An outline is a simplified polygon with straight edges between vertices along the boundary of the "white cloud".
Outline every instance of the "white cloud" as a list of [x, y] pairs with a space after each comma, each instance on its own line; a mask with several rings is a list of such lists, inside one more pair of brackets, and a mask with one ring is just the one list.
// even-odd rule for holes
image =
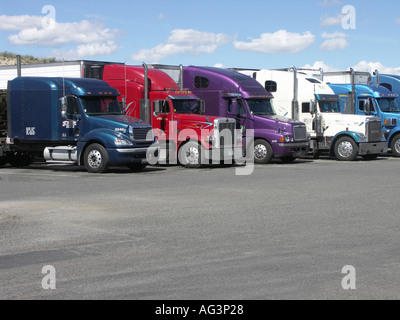
[[328, 51], [343, 50], [349, 47], [350, 43], [345, 39], [349, 37], [348, 35], [344, 33], [337, 32], [330, 34], [325, 32], [321, 35], [323, 39], [327, 39], [321, 44], [320, 49], [322, 51]]
[[372, 62], [362, 61], [352, 68], [357, 71], [363, 71], [372, 73], [376, 70], [377, 70], [382, 74], [389, 74], [400, 75], [400, 67], [389, 67], [385, 66], [380, 62]]
[[99, 22], [92, 22], [85, 20], [84, 21], [69, 23], [55, 23], [54, 27], [45, 28], [39, 27], [27, 28], [23, 28], [19, 33], [10, 35], [8, 39], [11, 44], [18, 46], [26, 46], [33, 45], [49, 47], [59, 47], [73, 43], [82, 44], [87, 44], [107, 41], [113, 39], [119, 34], [119, 30], [112, 30], [105, 28], [103, 24]]
[[320, 6], [325, 7], [338, 5], [342, 5], [344, 3], [340, 0], [324, 0], [324, 1], [319, 3]]
[[222, 33], [218, 34], [198, 31], [191, 29], [176, 29], [171, 32], [171, 34], [165, 42], [151, 49], [143, 49], [131, 56], [132, 60], [137, 61], [150, 61], [154, 63], [158, 62], [166, 57], [184, 53], [197, 55], [203, 53], [214, 53], [218, 47], [226, 44], [232, 40], [231, 36]]
[[335, 38], [333, 39], [329, 39], [323, 42], [324, 43], [320, 46], [320, 50], [323, 51], [328, 51], [343, 50], [347, 48], [350, 44], [346, 39], [342, 38]]
[[343, 38], [347, 38], [350, 36], [344, 33], [340, 33], [338, 32], [330, 34], [329, 34], [325, 32], [322, 34], [322, 38], [325, 39]]
[[[54, 20], [44, 16], [31, 16], [27, 15], [15, 16], [0, 15], [0, 31], [12, 31], [17, 32], [8, 36], [8, 41], [15, 46], [35, 46], [48, 47], [53, 49], [51, 53], [54, 57], [77, 59], [89, 56], [94, 57], [98, 55], [106, 55], [114, 53], [119, 48], [114, 39], [120, 34], [119, 30], [106, 28], [103, 22], [83, 20], [78, 22], [70, 22], [60, 23]], [[69, 50], [55, 49], [65, 47], [75, 45], [78, 47]], [[97, 19], [101, 17], [91, 15]]]
[[77, 48], [68, 50], [53, 50], [50, 54], [50, 56], [58, 58], [58, 59], [75, 60], [83, 59], [87, 57], [93, 57], [106, 55], [110, 55], [114, 53], [121, 48], [117, 45], [114, 41], [110, 40], [106, 42], [99, 42], [87, 44], [78, 45]]
[[[389, 74], [400, 75], [400, 67], [388, 67], [384, 65], [380, 62], [375, 62], [361, 61], [356, 65], [351, 67], [356, 71], [366, 72], [373, 73], [376, 69], [382, 74]], [[302, 68], [309, 69], [318, 69], [322, 68], [324, 72], [346, 71], [350, 70], [350, 66], [346, 69], [341, 69], [334, 66], [328, 65], [324, 63], [326, 62], [320, 61], [315, 61], [313, 65], [307, 64]]]
[[314, 69], [316, 70], [323, 69], [324, 72], [329, 72], [338, 71], [338, 69], [332, 66], [326, 64], [322, 61], [315, 61], [313, 65], [307, 64], [302, 68], [309, 69]]
[[342, 14], [338, 14], [337, 16], [331, 17], [324, 15], [326, 16], [321, 17], [321, 27], [325, 27], [338, 26], [342, 25], [342, 21], [345, 16]]
[[292, 53], [292, 54], [300, 52], [304, 50], [315, 43], [315, 35], [308, 31], [302, 34], [298, 33], [291, 33], [285, 30], [280, 30], [274, 33], [262, 33], [259, 39], [253, 39], [249, 42], [234, 41], [234, 46], [237, 50], [271, 54]]
[[212, 67], [221, 68], [225, 68], [225, 66], [221, 63], [217, 63]]
[[18, 16], [12, 16], [0, 15], [0, 31], [14, 31], [23, 29], [28, 28], [37, 28], [41, 27], [43, 19], [43, 17], [35, 16], [24, 15]]

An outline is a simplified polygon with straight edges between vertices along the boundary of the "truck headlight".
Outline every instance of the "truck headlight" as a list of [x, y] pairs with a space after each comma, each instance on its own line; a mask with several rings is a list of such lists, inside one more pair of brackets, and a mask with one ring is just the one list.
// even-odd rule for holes
[[131, 146], [132, 144], [129, 140], [119, 137], [114, 140], [115, 145], [118, 146]]
[[358, 133], [359, 138], [360, 142], [367, 142], [367, 137], [362, 133]]
[[397, 126], [397, 119], [393, 118], [387, 118], [389, 119], [385, 119], [385, 126], [390, 127]]
[[216, 137], [214, 136], [209, 136], [205, 138], [205, 142], [209, 143], [211, 145], [215, 144], [216, 140]]
[[295, 141], [293, 140], [295, 139], [291, 136], [285, 136], [285, 142], [288, 143]]
[[134, 140], [134, 131], [132, 126], [129, 126], [128, 128], [128, 132], [131, 139]]

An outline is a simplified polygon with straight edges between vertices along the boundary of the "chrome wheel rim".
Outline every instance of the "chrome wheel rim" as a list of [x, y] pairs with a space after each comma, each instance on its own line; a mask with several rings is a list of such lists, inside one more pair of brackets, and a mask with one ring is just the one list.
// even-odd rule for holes
[[400, 139], [398, 139], [395, 143], [395, 145], [394, 145], [396, 153], [400, 153]]
[[351, 143], [347, 141], [344, 141], [340, 143], [338, 147], [338, 152], [340, 156], [344, 158], [348, 158], [352, 155], [354, 150], [352, 145]]
[[258, 160], [262, 160], [266, 158], [268, 153], [267, 149], [265, 145], [260, 144], [256, 146], [255, 147], [255, 158]]
[[89, 153], [88, 158], [88, 163], [92, 168], [96, 169], [100, 167], [102, 163], [102, 158], [101, 153], [97, 150], [93, 150]]
[[199, 162], [200, 154], [198, 148], [194, 147], [190, 147], [186, 152], [185, 155], [186, 160], [188, 164], [198, 164]]

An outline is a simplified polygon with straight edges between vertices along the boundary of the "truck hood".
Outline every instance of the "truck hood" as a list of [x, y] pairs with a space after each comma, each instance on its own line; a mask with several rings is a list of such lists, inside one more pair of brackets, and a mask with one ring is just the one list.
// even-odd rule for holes
[[324, 122], [326, 130], [326, 134], [334, 136], [339, 132], [344, 131], [351, 131], [365, 134], [365, 127], [367, 119], [372, 117], [365, 116], [359, 115], [353, 115], [333, 113], [324, 113], [322, 115]]
[[269, 116], [254, 116], [255, 121], [259, 124], [255, 127], [262, 128], [269, 128], [276, 131], [280, 130], [284, 130], [285, 132], [292, 133], [293, 131], [293, 127], [296, 125], [306, 125], [303, 123], [283, 116], [277, 115]]
[[131, 117], [124, 115], [106, 115], [102, 116], [91, 117], [90, 120], [92, 127], [107, 128], [117, 132], [127, 133], [127, 129], [130, 124], [135, 127], [140, 125], [144, 126], [149, 127], [150, 125], [139, 119]]
[[214, 127], [214, 120], [221, 118], [222, 117], [208, 116], [202, 115], [176, 114], [174, 118], [174, 120], [181, 122], [185, 127], [194, 129], [213, 129]]

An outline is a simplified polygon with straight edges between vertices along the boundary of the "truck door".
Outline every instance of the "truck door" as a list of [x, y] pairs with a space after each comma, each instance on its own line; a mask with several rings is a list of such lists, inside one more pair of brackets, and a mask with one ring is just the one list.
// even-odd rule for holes
[[156, 134], [160, 140], [167, 140], [170, 134], [170, 124], [173, 118], [171, 111], [170, 100], [158, 100], [154, 101], [152, 107], [153, 111], [157, 110], [160, 112], [153, 112], [152, 116], [153, 118], [152, 124], [153, 128], [157, 130]]
[[79, 103], [77, 98], [73, 96], [67, 96], [67, 107], [66, 118], [62, 119], [61, 140], [71, 141], [78, 140], [80, 136], [81, 126], [81, 113]]
[[236, 119], [236, 129], [240, 129], [244, 138], [246, 138], [246, 130], [249, 129], [254, 129], [254, 127], [253, 122], [249, 119], [248, 114], [245, 107], [243, 99], [230, 99], [228, 102], [228, 114], [232, 116]]

